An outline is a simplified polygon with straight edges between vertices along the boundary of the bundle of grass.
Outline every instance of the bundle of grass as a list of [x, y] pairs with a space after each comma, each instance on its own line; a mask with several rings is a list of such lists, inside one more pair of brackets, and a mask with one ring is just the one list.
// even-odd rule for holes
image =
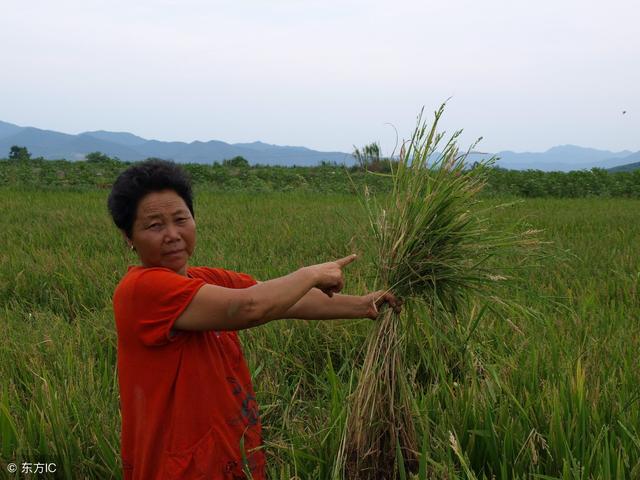
[[[405, 306], [418, 301], [424, 303], [430, 315], [443, 314], [460, 317], [470, 310], [472, 300], [500, 301], [493, 287], [507, 276], [490, 259], [513, 248], [536, 244], [529, 231], [522, 234], [490, 231], [485, 216], [477, 209], [478, 196], [487, 181], [487, 162], [470, 169], [466, 161], [472, 147], [461, 155], [456, 144], [460, 132], [456, 132], [442, 148], [443, 134], [437, 132], [437, 124], [444, 110], [443, 104], [430, 127], [418, 116], [418, 125], [410, 141], [403, 146], [397, 165], [392, 165], [393, 190], [379, 202], [369, 195], [364, 195], [377, 247], [377, 289], [390, 290], [405, 300]], [[411, 386], [407, 378], [403, 347], [411, 329], [404, 328], [399, 316], [388, 308], [373, 328], [367, 340], [365, 360], [356, 389], [350, 400], [349, 414], [338, 461], [347, 479], [393, 479], [399, 472], [418, 471], [419, 457]]]

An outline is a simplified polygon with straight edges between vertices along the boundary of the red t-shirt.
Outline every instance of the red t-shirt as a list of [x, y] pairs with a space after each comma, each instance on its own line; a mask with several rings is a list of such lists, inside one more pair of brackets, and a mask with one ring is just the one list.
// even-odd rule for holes
[[146, 268], [132, 266], [116, 288], [113, 300], [118, 339], [118, 371], [122, 420], [121, 453], [125, 480], [184, 479], [244, 479], [243, 469], [250, 470], [255, 480], [264, 479], [264, 454], [261, 449], [261, 428], [256, 400], [248, 370], [236, 332], [194, 331], [170, 331], [174, 322], [188, 305], [201, 286], [207, 283], [230, 288], [247, 288], [257, 283], [250, 275], [203, 267], [189, 267], [186, 277], [165, 268]]

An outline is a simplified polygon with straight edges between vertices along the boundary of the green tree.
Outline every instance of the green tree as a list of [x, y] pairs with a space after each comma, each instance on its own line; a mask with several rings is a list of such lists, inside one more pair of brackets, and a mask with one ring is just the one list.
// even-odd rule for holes
[[364, 146], [361, 150], [354, 146], [354, 150], [353, 155], [361, 168], [365, 170], [369, 169], [372, 164], [380, 163], [380, 147], [378, 143], [374, 142]]
[[113, 160], [112, 158], [107, 155], [97, 151], [95, 152], [88, 153], [85, 157], [85, 161], [93, 163], [105, 162], [109, 162]]
[[27, 161], [31, 159], [31, 154], [26, 147], [22, 147], [15, 145], [10, 148], [9, 157], [7, 157], [11, 160], [22, 161]]
[[230, 159], [227, 159], [223, 160], [222, 164], [223, 166], [239, 168], [247, 168], [249, 167], [249, 163], [244, 157], [240, 156], [237, 156]]
[[380, 144], [373, 142], [371, 144], [364, 146], [361, 150], [354, 146], [354, 150], [353, 155], [356, 160], [358, 165], [355, 169], [359, 169], [372, 172], [385, 173], [390, 173], [393, 164], [397, 164], [397, 160], [395, 160], [381, 156]]

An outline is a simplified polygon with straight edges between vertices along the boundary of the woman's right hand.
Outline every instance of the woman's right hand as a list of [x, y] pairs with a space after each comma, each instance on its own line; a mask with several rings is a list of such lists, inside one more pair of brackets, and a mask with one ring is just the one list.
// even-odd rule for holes
[[322, 291], [331, 298], [334, 293], [339, 293], [342, 289], [344, 285], [344, 280], [342, 270], [345, 266], [352, 262], [357, 258], [357, 254], [353, 254], [335, 261], [304, 267], [309, 270], [313, 276], [315, 282], [314, 286]]

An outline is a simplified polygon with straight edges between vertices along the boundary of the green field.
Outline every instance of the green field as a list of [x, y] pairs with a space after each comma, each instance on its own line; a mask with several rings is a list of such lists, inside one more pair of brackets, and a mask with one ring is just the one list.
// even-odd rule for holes
[[[510, 225], [523, 220], [542, 231], [541, 238], [552, 243], [537, 265], [516, 271], [523, 281], [507, 295], [534, 311], [535, 315], [487, 315], [470, 336], [471, 319], [459, 318], [455, 324], [427, 318], [419, 305], [406, 310], [405, 321], [421, 332], [422, 343], [409, 346], [408, 378], [412, 381], [419, 416], [415, 420], [428, 478], [490, 478], [640, 479], [640, 212], [640, 199], [529, 199], [494, 214], [493, 225]], [[0, 477], [25, 478], [6, 473], [6, 463], [54, 457], [68, 478], [120, 478], [118, 393], [116, 371], [116, 334], [110, 301], [115, 286], [134, 259], [111, 222], [106, 209], [107, 190], [89, 189], [81, 192], [0, 188], [0, 359]], [[280, 321], [240, 333], [261, 407], [270, 478], [331, 479], [346, 417], [347, 398], [355, 385], [370, 320], [330, 322]], [[366, 216], [356, 196], [299, 192], [250, 194], [214, 193], [200, 189], [195, 202], [199, 241], [192, 265], [209, 265], [247, 272], [262, 280], [282, 275], [304, 265], [331, 260], [355, 252], [362, 255], [346, 269], [346, 293], [363, 293], [373, 284], [372, 251]]]

